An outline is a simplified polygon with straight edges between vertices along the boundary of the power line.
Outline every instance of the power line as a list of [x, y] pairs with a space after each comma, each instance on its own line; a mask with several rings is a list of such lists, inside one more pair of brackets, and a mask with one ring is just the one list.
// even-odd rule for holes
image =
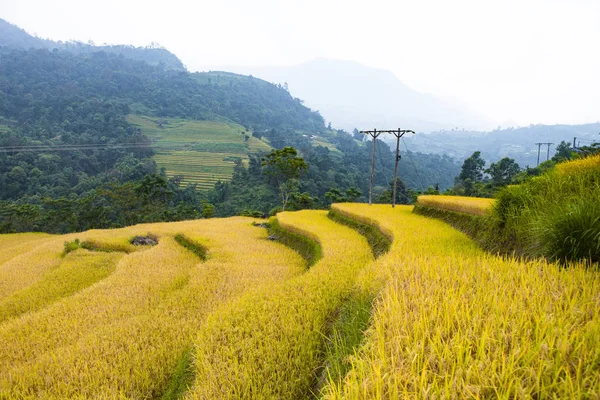
[[71, 145], [49, 146], [42, 145], [26, 146], [8, 146], [0, 147], [0, 153], [19, 152], [41, 152], [64, 151], [91, 150], [116, 149], [129, 148], [147, 148], [153, 145], [146, 143], [124, 143], [122, 144], [109, 144], [105, 145], [99, 144], [93, 144], [87, 145], [83, 144], [79, 145]]

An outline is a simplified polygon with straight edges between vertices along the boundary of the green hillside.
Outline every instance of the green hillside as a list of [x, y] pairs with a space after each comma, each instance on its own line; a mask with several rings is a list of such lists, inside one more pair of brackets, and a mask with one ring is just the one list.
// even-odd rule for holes
[[217, 181], [229, 181], [232, 176], [236, 160], [240, 159], [246, 164], [249, 153], [270, 150], [270, 146], [260, 140], [253, 137], [240, 124], [212, 121], [203, 121], [150, 117], [130, 114], [127, 118], [128, 122], [141, 129], [142, 133], [151, 139], [155, 151], [154, 160], [160, 168], [165, 168], [168, 177], [179, 175], [184, 176], [181, 180], [183, 185], [196, 184], [198, 189], [211, 189]]

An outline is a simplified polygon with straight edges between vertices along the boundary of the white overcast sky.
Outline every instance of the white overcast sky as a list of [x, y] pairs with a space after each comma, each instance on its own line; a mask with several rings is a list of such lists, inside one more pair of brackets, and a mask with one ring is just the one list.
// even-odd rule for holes
[[179, 56], [190, 70], [207, 70], [214, 66], [293, 65], [319, 57], [357, 61], [365, 65], [390, 70], [403, 82], [418, 91], [460, 99], [471, 108], [503, 126], [537, 124], [600, 122], [600, 0], [385, 0], [313, 0], [291, 1], [282, 0], [170, 1], [111, 0], [97, 1], [75, 0], [3, 0], [0, 4], [0, 17], [38, 36], [55, 40], [92, 40], [96, 43], [147, 45], [155, 40]]

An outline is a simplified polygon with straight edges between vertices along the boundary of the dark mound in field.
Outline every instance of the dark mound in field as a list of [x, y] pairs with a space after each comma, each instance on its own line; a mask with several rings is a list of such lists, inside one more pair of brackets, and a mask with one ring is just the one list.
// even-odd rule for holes
[[131, 240], [131, 244], [138, 246], [144, 245], [153, 246], [157, 244], [158, 244], [158, 239], [154, 237], [146, 236], [136, 236]]

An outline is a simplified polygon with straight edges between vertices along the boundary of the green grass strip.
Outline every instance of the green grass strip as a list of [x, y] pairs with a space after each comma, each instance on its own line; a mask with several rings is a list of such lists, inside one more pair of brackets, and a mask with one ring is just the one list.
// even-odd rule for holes
[[382, 232], [378, 226], [365, 223], [366, 222], [359, 221], [343, 214], [337, 210], [333, 209], [329, 211], [328, 217], [334, 221], [354, 229], [360, 234], [366, 238], [372, 250], [372, 252], [375, 259], [388, 252], [391, 246], [392, 239]]
[[174, 372], [173, 376], [165, 392], [161, 398], [163, 400], [174, 400], [181, 399], [190, 386], [191, 387], [195, 379], [193, 360], [193, 346], [189, 346], [183, 353]]
[[364, 334], [370, 323], [372, 314], [372, 306], [375, 296], [364, 291], [354, 290], [335, 315], [328, 334], [324, 355], [324, 361], [320, 377], [313, 394], [317, 398], [321, 398], [324, 394], [323, 389], [330, 382], [340, 383], [351, 368], [350, 356], [354, 355], [363, 343], [365, 338]]
[[307, 268], [309, 268], [322, 258], [322, 248], [320, 243], [316, 240], [310, 237], [293, 232], [282, 228], [276, 218], [274, 217], [269, 220], [268, 227], [269, 235], [277, 238], [276, 240], [295, 251], [306, 260]]
[[208, 257], [208, 249], [204, 246], [195, 241], [192, 240], [182, 234], [177, 234], [174, 238], [176, 242], [199, 257], [202, 261], [206, 261]]

